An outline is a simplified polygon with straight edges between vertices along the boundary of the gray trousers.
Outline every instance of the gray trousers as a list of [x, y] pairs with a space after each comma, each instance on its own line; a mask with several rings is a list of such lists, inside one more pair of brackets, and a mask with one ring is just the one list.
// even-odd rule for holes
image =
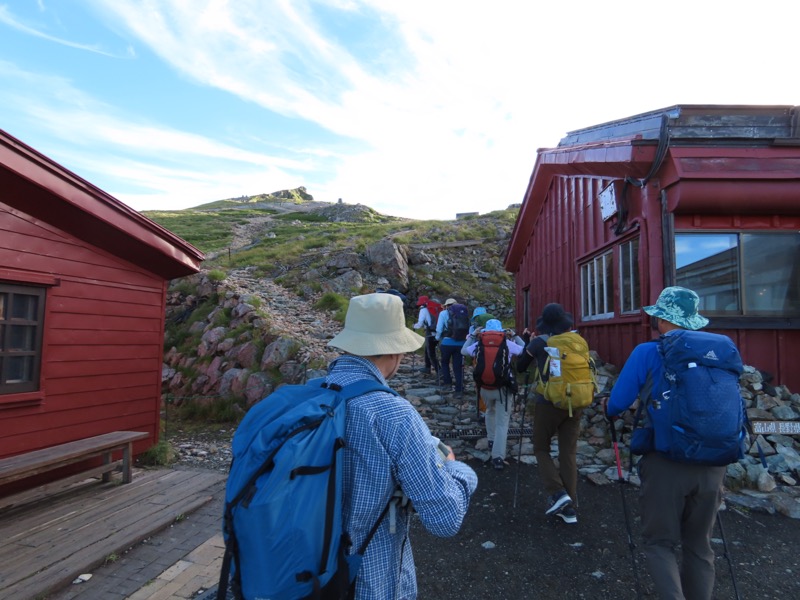
[[642, 483], [640, 494], [640, 503], [642, 518], [642, 533], [648, 569], [654, 581], [659, 598], [663, 600], [711, 600], [715, 576], [714, 553], [710, 541], [715, 518], [721, 501], [723, 479], [727, 468], [723, 466], [707, 466], [683, 464], [671, 461], [655, 453], [644, 455], [639, 464]]
[[486, 406], [486, 415], [487, 437], [493, 444], [491, 453], [493, 458], [506, 458], [507, 440], [510, 417], [513, 407], [513, 399], [506, 388], [492, 390], [481, 388], [481, 396]]

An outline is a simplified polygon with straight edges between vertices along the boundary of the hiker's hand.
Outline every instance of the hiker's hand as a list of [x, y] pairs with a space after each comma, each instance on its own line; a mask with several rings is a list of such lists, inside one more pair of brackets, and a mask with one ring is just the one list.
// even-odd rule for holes
[[455, 460], [455, 456], [453, 451], [451, 447], [445, 444], [440, 445], [447, 449], [448, 453], [445, 459], [446, 460], [450, 461], [454, 461]]
[[617, 419], [617, 417], [610, 417], [608, 414], [608, 408], [609, 396], [607, 395], [601, 399], [601, 404], [604, 416], [607, 420], [611, 422]]

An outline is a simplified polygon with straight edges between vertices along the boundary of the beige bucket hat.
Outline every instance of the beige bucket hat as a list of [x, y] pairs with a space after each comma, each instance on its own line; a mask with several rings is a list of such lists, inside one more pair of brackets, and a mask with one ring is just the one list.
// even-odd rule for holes
[[357, 356], [374, 356], [392, 354], [400, 354], [415, 351], [423, 345], [425, 339], [406, 327], [402, 301], [397, 296], [383, 293], [372, 293], [351, 298], [346, 316], [344, 329], [331, 340], [327, 345]]

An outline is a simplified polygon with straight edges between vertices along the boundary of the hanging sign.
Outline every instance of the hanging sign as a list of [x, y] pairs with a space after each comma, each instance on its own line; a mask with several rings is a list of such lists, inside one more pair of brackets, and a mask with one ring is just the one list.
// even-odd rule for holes
[[606, 221], [616, 214], [618, 210], [617, 206], [616, 187], [615, 182], [610, 182], [598, 195], [598, 200], [600, 204], [602, 217], [603, 221]]

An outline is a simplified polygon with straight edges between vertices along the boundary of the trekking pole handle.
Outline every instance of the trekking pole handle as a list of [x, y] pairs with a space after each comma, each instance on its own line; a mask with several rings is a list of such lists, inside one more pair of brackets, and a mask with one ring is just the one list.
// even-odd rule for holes
[[609, 428], [612, 440], [613, 447], [615, 454], [616, 464], [618, 475], [619, 481], [622, 482], [623, 478], [619, 448], [617, 434], [615, 424], [616, 418], [608, 418]]
[[595, 404], [602, 403], [602, 401], [608, 399], [610, 396], [610, 392], [601, 392], [603, 393], [598, 393], [594, 394], [592, 403]]

